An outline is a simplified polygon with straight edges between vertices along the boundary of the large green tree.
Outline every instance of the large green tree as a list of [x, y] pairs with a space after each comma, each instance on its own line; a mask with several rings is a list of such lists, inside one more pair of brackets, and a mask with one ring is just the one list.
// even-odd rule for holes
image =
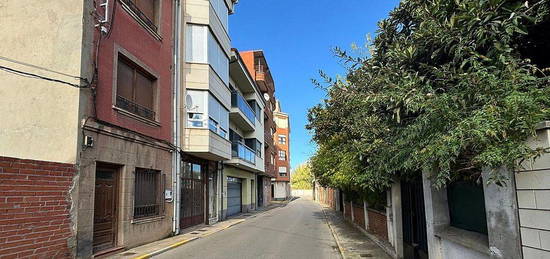
[[[535, 124], [549, 118], [550, 94], [548, 71], [550, 62], [548, 38], [549, 24], [548, 0], [517, 1], [513, 0], [404, 0], [389, 15], [387, 19], [380, 21], [375, 39], [367, 45], [369, 53], [365, 55], [352, 55], [339, 49], [335, 51], [347, 66], [347, 75], [334, 79], [324, 76], [326, 83], [316, 83], [327, 91], [326, 100], [309, 110], [308, 125], [319, 148], [311, 161], [312, 171], [322, 183], [337, 187], [359, 190], [366, 189], [382, 189], [388, 186], [395, 177], [416, 177], [423, 169], [436, 172], [433, 179], [436, 186], [442, 186], [454, 177], [463, 176], [477, 178], [482, 168], [518, 167], [517, 161], [535, 158], [546, 150], [532, 150], [525, 145], [525, 139], [535, 134]], [[489, 181], [499, 183], [503, 178], [494, 169]]]
[[308, 190], [313, 188], [313, 179], [314, 179], [309, 163], [305, 163], [300, 165], [295, 169], [291, 175], [291, 183], [292, 189]]

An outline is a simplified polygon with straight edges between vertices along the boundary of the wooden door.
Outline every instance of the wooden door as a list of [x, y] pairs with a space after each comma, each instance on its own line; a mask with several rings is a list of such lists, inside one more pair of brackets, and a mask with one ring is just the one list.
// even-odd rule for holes
[[93, 245], [93, 251], [94, 253], [114, 247], [116, 240], [116, 195], [117, 189], [116, 172], [112, 169], [104, 169], [98, 168], [96, 172], [95, 193], [94, 206]]

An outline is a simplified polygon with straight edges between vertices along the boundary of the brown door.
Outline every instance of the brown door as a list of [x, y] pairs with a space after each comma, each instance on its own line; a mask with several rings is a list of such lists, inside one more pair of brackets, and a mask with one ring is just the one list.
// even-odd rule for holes
[[181, 203], [180, 228], [185, 228], [203, 223], [205, 222], [205, 182], [204, 178], [206, 169], [205, 165], [196, 163], [184, 162], [183, 172], [181, 184]]
[[111, 248], [115, 246], [116, 222], [116, 172], [112, 169], [104, 169], [98, 168], [96, 172], [95, 192], [94, 213], [93, 238], [93, 253]]

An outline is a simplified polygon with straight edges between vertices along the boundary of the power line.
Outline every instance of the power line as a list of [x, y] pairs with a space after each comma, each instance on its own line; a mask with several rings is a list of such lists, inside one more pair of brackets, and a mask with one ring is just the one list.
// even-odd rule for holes
[[88, 81], [84, 78], [83, 78], [56, 71], [46, 68], [34, 65], [20, 61], [12, 59], [6, 57], [0, 56], [0, 60], [2, 60], [13, 63], [17, 64], [34, 68], [46, 71], [73, 78]]
[[54, 82], [69, 85], [73, 87], [80, 88], [86, 88], [90, 85], [86, 79], [76, 78], [78, 79], [86, 81], [86, 85], [73, 84], [73, 83], [68, 82], [60, 80], [42, 76], [35, 74], [22, 71], [2, 66], [0, 66], [0, 70], [3, 70], [7, 72], [22, 76], [38, 79]]

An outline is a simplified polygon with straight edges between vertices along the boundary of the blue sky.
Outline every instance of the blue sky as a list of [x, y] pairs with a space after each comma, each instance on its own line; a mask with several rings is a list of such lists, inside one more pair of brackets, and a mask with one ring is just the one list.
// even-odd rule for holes
[[307, 121], [307, 110], [323, 99], [324, 93], [312, 85], [311, 78], [319, 78], [318, 70], [322, 70], [330, 75], [343, 74], [344, 70], [330, 49], [337, 46], [346, 49], [351, 49], [351, 44], [364, 45], [367, 34], [374, 35], [378, 21], [384, 18], [400, 2], [396, 0], [241, 0], [236, 7], [236, 13], [230, 16], [230, 34], [233, 46], [241, 51], [255, 49], [263, 49], [275, 81], [276, 95], [281, 101], [283, 111], [290, 114], [291, 122], [291, 163], [293, 168], [306, 161], [316, 150], [309, 133], [305, 128]]

